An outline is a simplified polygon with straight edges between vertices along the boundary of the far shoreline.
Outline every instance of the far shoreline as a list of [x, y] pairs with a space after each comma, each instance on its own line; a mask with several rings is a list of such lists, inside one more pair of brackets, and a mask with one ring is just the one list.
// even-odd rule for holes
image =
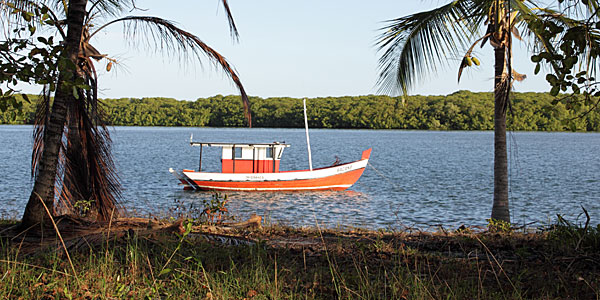
[[[308, 124], [311, 129], [338, 129], [417, 130], [453, 131], [484, 131], [493, 130], [493, 93], [462, 91], [443, 96], [409, 96], [405, 98], [377, 95], [333, 97], [323, 97], [307, 99]], [[244, 115], [240, 96], [227, 96], [217, 95], [209, 98], [199, 98], [194, 101], [158, 97], [148, 98], [136, 98], [102, 99], [105, 123], [111, 126], [172, 127], [246, 128], [248, 123]], [[508, 131], [585, 132], [600, 132], [600, 108], [585, 105], [575, 106], [558, 101], [548, 93], [513, 93], [512, 109], [507, 118]], [[302, 104], [302, 99], [285, 97], [273, 98], [250, 97], [250, 104], [253, 128], [304, 128]], [[32, 103], [22, 102], [23, 106], [21, 110], [8, 110], [0, 114], [0, 124], [9, 124], [30, 125], [34, 123], [36, 95], [30, 95]]]
[[[304, 130], [304, 127], [214, 127], [206, 126], [202, 127], [192, 126], [158, 126], [150, 125], [146, 126], [140, 125], [106, 125], [108, 129], [121, 128], [129, 128], [152, 129], [150, 128], [160, 129], [177, 128], [204, 129], [208, 130], [213, 129], [231, 129], [250, 130], [254, 129], [263, 130]], [[455, 130], [451, 129], [444, 130], [438, 129], [380, 129], [358, 128], [309, 128], [309, 130], [355, 131], [393, 131], [416, 132], [470, 132], [493, 133], [493, 129], [487, 130], [465, 130], [459, 129]], [[541, 133], [554, 134], [558, 133], [575, 134], [600, 134], [600, 132], [592, 131], [541, 131], [519, 130], [512, 131], [507, 128], [507, 133]], [[0, 127], [28, 127], [33, 128], [34, 124], [0, 124]]]

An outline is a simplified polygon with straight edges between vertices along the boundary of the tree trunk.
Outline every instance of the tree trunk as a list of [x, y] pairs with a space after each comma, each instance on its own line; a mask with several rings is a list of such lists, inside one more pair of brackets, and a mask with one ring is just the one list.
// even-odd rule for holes
[[[76, 70], [60, 70], [59, 78], [49, 119], [44, 130], [44, 146], [41, 158], [39, 162], [38, 171], [33, 189], [23, 215], [22, 220], [22, 225], [27, 227], [37, 224], [44, 226], [47, 214], [41, 201], [53, 212], [54, 201], [55, 197], [55, 187], [60, 149], [64, 131], [64, 127], [67, 114], [67, 103], [74, 100], [71, 89], [65, 86], [62, 82], [71, 81], [76, 77]], [[85, 15], [85, 9], [87, 4], [87, 0], [69, 0], [67, 23], [67, 34], [63, 56], [68, 58], [76, 65], [78, 61], [78, 57]]]
[[508, 75], [506, 71], [506, 47], [503, 45], [495, 48], [494, 52], [495, 56], [494, 108], [494, 189], [493, 204], [491, 218], [495, 220], [510, 222], [510, 216], [508, 194], [508, 169], [507, 156], [506, 133], [506, 113], [508, 102], [510, 84]]

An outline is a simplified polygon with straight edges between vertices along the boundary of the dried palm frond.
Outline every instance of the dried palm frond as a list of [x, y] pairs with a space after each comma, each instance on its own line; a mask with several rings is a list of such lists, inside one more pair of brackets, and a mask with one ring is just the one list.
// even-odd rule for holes
[[93, 91], [80, 91], [79, 99], [70, 103], [67, 129], [67, 148], [65, 156], [65, 166], [62, 192], [72, 205], [77, 200], [91, 201], [98, 213], [97, 220], [104, 221], [109, 219], [112, 211], [117, 207], [117, 202], [121, 195], [120, 185], [111, 153], [111, 141], [108, 130], [103, 123], [101, 110], [97, 109], [97, 98], [94, 99]]
[[239, 34], [234, 21], [231, 11], [228, 4], [227, 0], [221, 0], [222, 3], [228, 19], [229, 25], [230, 30], [232, 38], [237, 41], [239, 40]]
[[245, 114], [249, 127], [251, 127], [251, 112], [248, 97], [237, 73], [226, 58], [205, 43], [197, 36], [178, 27], [171, 21], [160, 18], [148, 16], [127, 16], [107, 23], [90, 34], [84, 43], [89, 43], [89, 41], [94, 35], [108, 26], [117, 23], [125, 23], [125, 28], [126, 40], [132, 43], [140, 43], [144, 45], [149, 49], [153, 49], [164, 53], [178, 55], [183, 61], [192, 57], [201, 62], [203, 57], [207, 57], [214, 65], [219, 67], [234, 83], [238, 89], [241, 95], [244, 107]]

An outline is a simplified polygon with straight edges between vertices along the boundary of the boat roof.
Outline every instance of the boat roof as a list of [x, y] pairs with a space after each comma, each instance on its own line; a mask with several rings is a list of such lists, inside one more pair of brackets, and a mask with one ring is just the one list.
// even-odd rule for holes
[[290, 147], [291, 145], [284, 142], [262, 143], [235, 143], [213, 142], [194, 142], [190, 141], [190, 145], [194, 146], [198, 146], [221, 147], [246, 147], [267, 148], [276, 146], [283, 147]]

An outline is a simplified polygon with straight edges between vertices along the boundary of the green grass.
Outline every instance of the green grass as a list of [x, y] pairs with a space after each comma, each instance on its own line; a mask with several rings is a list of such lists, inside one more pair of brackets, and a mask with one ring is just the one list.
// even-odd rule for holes
[[[416, 235], [388, 232], [347, 232], [300, 229], [273, 226], [244, 234], [259, 241], [253, 245], [227, 246], [205, 240], [200, 234], [192, 233], [182, 236], [165, 232], [141, 236], [135, 233], [71, 250], [72, 268], [60, 244], [27, 254], [18, 239], [3, 238], [0, 245], [0, 299], [280, 299], [575, 299], [599, 299], [599, 278], [598, 249], [589, 248], [598, 244], [581, 242], [579, 250], [558, 241], [570, 232], [563, 227], [551, 233], [521, 234], [434, 234]], [[276, 246], [267, 241], [283, 237], [311, 239], [318, 242], [306, 245]]]

